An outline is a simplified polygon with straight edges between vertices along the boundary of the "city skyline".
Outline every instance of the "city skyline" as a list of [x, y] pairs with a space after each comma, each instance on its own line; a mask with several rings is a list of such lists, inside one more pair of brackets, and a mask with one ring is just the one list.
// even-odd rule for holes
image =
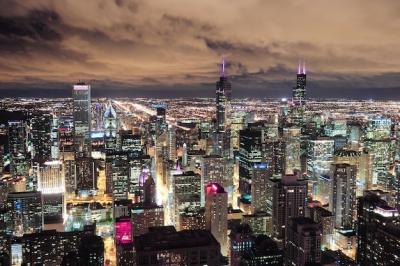
[[392, 99], [399, 99], [400, 64], [397, 59], [400, 52], [396, 30], [397, 14], [400, 4], [394, 1], [373, 2], [357, 1], [343, 1], [310, 3], [306, 1], [286, 1], [279, 3], [268, 1], [225, 2], [203, 1], [186, 5], [181, 1], [173, 1], [170, 5], [156, 1], [147, 3], [132, 1], [93, 1], [86, 3], [41, 0], [29, 3], [25, 1], [1, 1], [0, 6], [0, 92], [3, 97], [28, 96], [66, 97], [69, 93], [70, 84], [83, 80], [93, 85], [93, 96], [150, 97], [213, 97], [213, 86], [221, 56], [226, 57], [228, 74], [235, 85], [234, 98], [253, 97], [281, 98], [290, 96], [298, 61], [305, 60], [310, 79], [308, 90], [309, 98]]

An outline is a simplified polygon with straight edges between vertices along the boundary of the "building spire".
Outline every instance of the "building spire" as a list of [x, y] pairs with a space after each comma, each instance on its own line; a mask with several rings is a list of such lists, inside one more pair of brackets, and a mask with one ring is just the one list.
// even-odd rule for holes
[[301, 60], [299, 60], [298, 65], [298, 70], [297, 74], [301, 74], [302, 73], [301, 68]]
[[220, 75], [221, 73], [221, 77], [224, 77], [225, 75], [225, 60], [223, 55], [222, 58], [221, 71]]
[[303, 60], [303, 65], [302, 74], [306, 74], [305, 60]]

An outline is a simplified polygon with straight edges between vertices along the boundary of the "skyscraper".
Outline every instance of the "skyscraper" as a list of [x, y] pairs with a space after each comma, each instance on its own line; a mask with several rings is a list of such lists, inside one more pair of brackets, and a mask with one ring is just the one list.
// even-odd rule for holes
[[9, 193], [7, 197], [7, 203], [12, 224], [11, 229], [14, 235], [20, 236], [25, 233], [32, 233], [41, 231], [43, 228], [42, 198], [41, 192], [18, 192], [14, 193]]
[[292, 92], [293, 103], [297, 106], [304, 106], [306, 103], [306, 72], [305, 63], [303, 62], [304, 63], [299, 62], [298, 69], [296, 85], [293, 89]]
[[8, 138], [10, 161], [10, 172], [13, 178], [27, 178], [29, 169], [27, 154], [26, 139], [27, 135], [26, 124], [22, 121], [10, 121], [8, 124]]
[[322, 232], [319, 224], [315, 223], [312, 219], [303, 217], [293, 218], [289, 221], [289, 226], [287, 230], [286, 253], [286, 264], [284, 265], [302, 266], [312, 263], [320, 263], [321, 259], [321, 238]]
[[90, 143], [91, 121], [91, 86], [82, 82], [80, 82], [73, 86], [73, 91], [72, 95], [73, 99], [74, 138], [75, 151], [77, 152], [82, 151], [86, 152], [90, 152]]
[[220, 80], [216, 84], [216, 132], [224, 132], [227, 128], [229, 117], [231, 105], [231, 92], [232, 94], [231, 84], [228, 79], [225, 72], [225, 61], [223, 58], [222, 60], [220, 76]]
[[217, 183], [210, 183], [206, 189], [206, 200], [205, 205], [206, 227], [212, 234], [217, 240], [221, 246], [221, 253], [226, 256], [227, 254], [227, 237], [228, 203], [228, 198], [227, 194], [222, 186]]
[[399, 218], [399, 214], [398, 210], [388, 205], [387, 202], [382, 199], [377, 195], [371, 192], [366, 192], [364, 197], [359, 198], [357, 214], [357, 252], [356, 257], [358, 265], [378, 265], [382, 266], [387, 265], [400, 265], [400, 239]]
[[289, 225], [289, 219], [299, 217], [304, 217], [305, 213], [307, 193], [307, 181], [303, 179], [299, 179], [298, 175], [285, 175], [279, 180], [275, 180], [273, 187], [273, 214], [272, 212], [273, 219], [274, 235], [278, 240], [285, 241], [286, 232]]
[[113, 150], [117, 149], [117, 136], [119, 128], [119, 123], [115, 109], [113, 107], [111, 102], [109, 102], [103, 116], [103, 124], [105, 135], [105, 145], [106, 149], [110, 149]]
[[266, 164], [255, 164], [253, 170], [251, 190], [251, 199], [252, 213], [263, 212], [267, 212], [268, 198], [268, 192], [271, 192], [268, 188], [269, 178], [270, 180], [271, 173], [270, 169], [268, 169]]
[[355, 217], [356, 207], [356, 183], [357, 167], [353, 165], [345, 164], [332, 164], [332, 212], [335, 218], [335, 228], [345, 230], [352, 230], [354, 225], [353, 221]]

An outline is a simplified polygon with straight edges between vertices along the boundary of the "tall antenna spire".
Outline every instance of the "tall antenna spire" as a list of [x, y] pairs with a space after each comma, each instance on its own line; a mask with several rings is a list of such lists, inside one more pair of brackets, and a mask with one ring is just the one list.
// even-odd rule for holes
[[303, 60], [303, 68], [302, 73], [305, 74], [306, 74], [305, 60]]
[[221, 72], [221, 77], [224, 77], [225, 75], [225, 60], [223, 55], [222, 57]]
[[302, 73], [301, 68], [301, 60], [299, 60], [298, 65], [298, 70], [297, 74], [301, 74]]

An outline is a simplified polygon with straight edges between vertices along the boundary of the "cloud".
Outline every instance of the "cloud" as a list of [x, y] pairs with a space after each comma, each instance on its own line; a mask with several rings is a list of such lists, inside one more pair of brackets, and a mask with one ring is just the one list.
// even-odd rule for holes
[[220, 56], [224, 55], [227, 61], [227, 70], [239, 94], [245, 94], [247, 90], [264, 90], [274, 94], [287, 94], [293, 83], [298, 60], [303, 58], [307, 64], [310, 89], [318, 88], [318, 95], [333, 88], [345, 87], [353, 90], [373, 88], [396, 88], [400, 68], [399, 28], [400, 20], [397, 12], [400, 8], [399, 1], [366, 2], [361, 0], [328, 2], [320, 1], [311, 3], [305, 0], [261, 1], [256, 0], [242, 1], [195, 1], [190, 4], [183, 0], [160, 1], [104, 0], [83, 1], [23, 0], [2, 0], [0, 6], [0, 90], [14, 86], [20, 88], [64, 87], [80, 79], [96, 81], [99, 86], [115, 86], [122, 90], [137, 90], [141, 88], [165, 90], [195, 88], [204, 90], [206, 84], [210, 84], [212, 90], [219, 73]]

